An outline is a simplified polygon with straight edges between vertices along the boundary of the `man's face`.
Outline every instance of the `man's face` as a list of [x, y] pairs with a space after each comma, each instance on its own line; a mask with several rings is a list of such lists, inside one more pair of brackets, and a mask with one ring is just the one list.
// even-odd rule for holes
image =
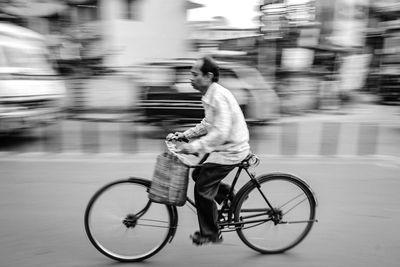
[[202, 67], [203, 61], [201, 60], [197, 60], [195, 64], [193, 66], [191, 72], [191, 79], [190, 79], [192, 87], [197, 90], [201, 92], [206, 92], [208, 88], [211, 84], [212, 83], [211, 78], [212, 78], [212, 74], [205, 74], [204, 76], [200, 69]]

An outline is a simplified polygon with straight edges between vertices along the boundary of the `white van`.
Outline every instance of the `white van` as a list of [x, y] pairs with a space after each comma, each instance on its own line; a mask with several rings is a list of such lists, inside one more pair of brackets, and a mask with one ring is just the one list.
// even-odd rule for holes
[[10, 24], [0, 23], [0, 133], [7, 133], [24, 130], [45, 124], [54, 123], [59, 118], [65, 102], [66, 91], [64, 83], [57, 74], [52, 65], [49, 59], [49, 52], [46, 46], [44, 36], [25, 28]]

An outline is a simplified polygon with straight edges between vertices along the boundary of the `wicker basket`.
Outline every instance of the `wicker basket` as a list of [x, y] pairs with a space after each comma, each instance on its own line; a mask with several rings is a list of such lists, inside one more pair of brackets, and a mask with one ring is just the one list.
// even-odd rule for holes
[[181, 206], [185, 205], [188, 185], [188, 181], [189, 167], [180, 161], [176, 156], [171, 153], [165, 152], [157, 157], [156, 164], [149, 193], [149, 198], [154, 202], [172, 205]]

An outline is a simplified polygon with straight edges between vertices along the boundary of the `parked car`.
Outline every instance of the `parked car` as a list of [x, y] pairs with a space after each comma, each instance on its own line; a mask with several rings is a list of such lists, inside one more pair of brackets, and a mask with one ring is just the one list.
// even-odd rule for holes
[[[190, 85], [191, 68], [195, 61], [194, 59], [177, 59], [175, 60], [166, 60], [148, 63], [140, 67], [138, 79], [140, 95], [137, 105], [137, 108], [141, 115], [141, 121], [162, 125], [167, 124], [195, 123], [200, 121], [204, 116], [204, 112], [201, 101], [201, 94]], [[279, 100], [277, 94], [256, 69], [248, 66], [234, 63], [222, 62], [218, 62], [220, 70], [220, 78], [219, 83], [231, 91], [236, 98], [244, 113], [246, 119], [248, 123], [266, 123], [276, 119], [279, 115]]]

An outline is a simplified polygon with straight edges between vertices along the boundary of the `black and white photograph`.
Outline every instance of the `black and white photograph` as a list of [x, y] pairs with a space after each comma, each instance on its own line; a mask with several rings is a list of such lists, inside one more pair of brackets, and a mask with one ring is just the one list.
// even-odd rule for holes
[[238, 266], [355, 267], [398, 267], [400, 260], [400, 3], [396, 0], [0, 0], [0, 267], [73, 267], [144, 266], [150, 267], [203, 266], [234, 267]]

